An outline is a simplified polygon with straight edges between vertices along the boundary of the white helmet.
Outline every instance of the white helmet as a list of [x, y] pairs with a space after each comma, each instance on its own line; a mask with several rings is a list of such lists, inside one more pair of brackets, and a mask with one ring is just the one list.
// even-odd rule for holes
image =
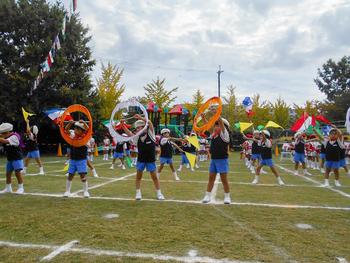
[[262, 131], [266, 136], [270, 137], [270, 132], [268, 130], [264, 130]]
[[7, 132], [11, 132], [13, 129], [13, 125], [9, 123], [2, 123], [0, 126], [0, 134]]
[[161, 130], [161, 134], [168, 133], [170, 133], [170, 130], [166, 128], [164, 128]]
[[136, 128], [145, 126], [145, 122], [142, 120], [137, 120], [134, 125], [135, 127]]

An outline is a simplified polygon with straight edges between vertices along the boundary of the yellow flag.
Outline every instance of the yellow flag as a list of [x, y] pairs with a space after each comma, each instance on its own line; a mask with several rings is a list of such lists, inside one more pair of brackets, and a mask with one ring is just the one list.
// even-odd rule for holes
[[191, 136], [187, 139], [188, 141], [188, 142], [194, 146], [198, 151], [199, 149], [199, 144], [197, 136]]
[[190, 154], [192, 153], [185, 152], [186, 156], [189, 161], [190, 164], [192, 168], [194, 168], [196, 159], [196, 155], [194, 154]]
[[63, 170], [65, 172], [67, 172], [69, 168], [69, 164], [66, 164]]
[[22, 106], [22, 111], [24, 119], [27, 123], [28, 119], [28, 117], [35, 115], [36, 114], [26, 112], [24, 108]]
[[283, 130], [283, 127], [282, 127], [278, 124], [272, 121], [268, 121], [268, 122], [265, 126], [265, 128], [271, 127], [274, 128], [282, 128]]
[[247, 129], [253, 125], [253, 123], [243, 122], [239, 122], [240, 127], [240, 131], [243, 132]]

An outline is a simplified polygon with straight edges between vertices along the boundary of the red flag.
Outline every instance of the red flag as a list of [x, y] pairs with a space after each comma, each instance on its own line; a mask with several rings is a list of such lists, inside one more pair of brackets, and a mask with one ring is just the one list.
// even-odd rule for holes
[[296, 132], [297, 131], [302, 127], [305, 122], [305, 120], [309, 117], [307, 113], [304, 113], [293, 125], [291, 128], [291, 130]]
[[314, 117], [316, 118], [316, 120], [323, 122], [327, 124], [331, 124], [331, 123], [327, 118], [322, 115], [318, 115]]

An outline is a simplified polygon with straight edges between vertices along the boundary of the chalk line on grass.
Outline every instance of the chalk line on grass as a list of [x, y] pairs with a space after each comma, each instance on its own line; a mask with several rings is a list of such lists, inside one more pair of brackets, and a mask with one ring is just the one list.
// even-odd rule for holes
[[[341, 195], [345, 197], [350, 198], [350, 194], [348, 194], [338, 189], [336, 189], [331, 186], [329, 187], [324, 187], [324, 188], [340, 194]], [[313, 183], [321, 187], [322, 187], [322, 183], [311, 178], [306, 176], [294, 176], [301, 178], [305, 180]], [[284, 167], [280, 165], [276, 165], [280, 168], [285, 171], [290, 173], [294, 175], [294, 173], [293, 171]]]
[[71, 253], [79, 253], [92, 255], [97, 256], [125, 257], [128, 258], [138, 258], [158, 260], [165, 261], [173, 261], [189, 263], [201, 262], [206, 263], [249, 263], [247, 262], [253, 263], [258, 261], [247, 261], [224, 259], [217, 259], [209, 257], [203, 256], [180, 256], [166, 255], [151, 253], [129, 252], [118, 251], [112, 250], [106, 250], [93, 248], [83, 247], [73, 247], [75, 243], [68, 246], [71, 243], [77, 241], [73, 241], [63, 246], [51, 245], [34, 244], [26, 243], [17, 243], [4, 241], [0, 241], [0, 246], [5, 247], [27, 248], [38, 249], [54, 249], [54, 251], [58, 251], [59, 249], [64, 247], [64, 250], [60, 252]]
[[[333, 210], [350, 211], [350, 207], [338, 207], [328, 206], [306, 205], [301, 205], [277, 204], [265, 203], [243, 202], [232, 202], [231, 205], [244, 206], [254, 206], [261, 207], [276, 208], [299, 209], [318, 209]], [[165, 202], [176, 203], [192, 204], [201, 205], [207, 205], [209, 204], [204, 204], [200, 201], [194, 200], [185, 200], [167, 199], [160, 201], [156, 199], [151, 199], [143, 198], [142, 201], [156, 202], [167, 203]], [[93, 196], [88, 199], [97, 200], [105, 200], [132, 201], [136, 200], [133, 198], [111, 197]], [[24, 195], [49, 197], [62, 198], [62, 194], [58, 194], [36, 193], [24, 193]], [[82, 196], [74, 195], [69, 198], [76, 198], [87, 199]], [[208, 205], [225, 205], [221, 202], [215, 202]], [[228, 204], [224, 206], [229, 206]]]
[[56, 248], [49, 254], [41, 259], [40, 261], [49, 261], [53, 259], [55, 257], [62, 253], [67, 251], [73, 247], [75, 245], [79, 243], [79, 241], [78, 240], [74, 240], [70, 242], [68, 242], [68, 243], [58, 247], [59, 248]]
[[238, 226], [242, 229], [247, 232], [251, 235], [256, 239], [262, 242], [269, 247], [274, 253], [274, 254], [283, 259], [284, 262], [296, 262], [287, 252], [284, 248], [277, 246], [270, 241], [264, 238], [258, 233], [252, 229], [248, 226], [238, 221], [233, 217], [229, 214], [222, 210], [217, 207], [214, 206], [213, 208], [222, 214], [226, 218], [231, 220], [234, 224]]

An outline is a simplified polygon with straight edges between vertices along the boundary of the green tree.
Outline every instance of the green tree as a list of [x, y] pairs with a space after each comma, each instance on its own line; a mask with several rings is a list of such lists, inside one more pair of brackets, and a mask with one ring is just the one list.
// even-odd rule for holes
[[270, 104], [270, 106], [272, 110], [272, 120], [276, 122], [278, 124], [285, 128], [289, 127], [290, 123], [290, 116], [289, 111], [290, 113], [290, 108], [284, 100], [280, 97], [275, 101], [276, 102]]
[[184, 106], [189, 112], [191, 115], [194, 110], [198, 111], [198, 110], [204, 102], [204, 96], [200, 90], [201, 89], [197, 89], [195, 93], [192, 96], [192, 101], [190, 102], [186, 102], [182, 103]]
[[120, 83], [121, 79], [123, 75], [123, 69], [120, 69], [110, 63], [106, 66], [102, 65], [102, 72], [101, 76], [97, 81], [97, 93], [100, 104], [100, 109], [99, 114], [103, 119], [108, 119], [116, 104], [120, 102], [120, 98], [125, 90], [125, 85]]
[[20, 109], [23, 105], [27, 110], [37, 113], [48, 107], [62, 107], [77, 103], [86, 104], [93, 113], [99, 108], [94, 102], [96, 94], [93, 90], [90, 74], [95, 62], [91, 58], [91, 51], [87, 45], [90, 40], [88, 29], [84, 27], [75, 14], [67, 23], [65, 41], [60, 34], [62, 48], [57, 53], [54, 59], [54, 64], [36, 90], [32, 91], [34, 81], [38, 75], [40, 69], [39, 65], [44, 61], [50, 50], [54, 39], [61, 30], [64, 13], [64, 9], [59, 3], [49, 4], [44, 0], [2, 0], [0, 6], [0, 101], [1, 121], [22, 122]]
[[235, 92], [236, 87], [230, 84], [227, 88], [226, 96], [223, 96], [223, 107], [222, 116], [229, 121], [231, 127], [234, 123], [239, 121], [244, 118], [245, 113], [244, 112], [244, 108], [240, 105], [239, 104]]
[[177, 98], [174, 94], [178, 89], [178, 87], [168, 90], [165, 87], [165, 78], [161, 80], [158, 76], [157, 79], [152, 81], [153, 82], [149, 83], [144, 87], [145, 91], [145, 96], [148, 100], [153, 102], [159, 107], [162, 109], [166, 106], [168, 106], [175, 101], [176, 97]]
[[261, 98], [259, 94], [257, 94], [252, 97], [253, 105], [252, 112], [253, 110], [254, 114], [251, 119], [255, 126], [256, 125], [265, 125], [267, 122], [268, 121], [272, 119], [272, 109], [270, 103], [266, 101], [261, 101]]
[[296, 114], [296, 118], [299, 118], [305, 112], [309, 115], [317, 115], [319, 112], [319, 108], [320, 102], [315, 100], [307, 100], [303, 106], [300, 106], [296, 104], [294, 104], [294, 109]]

